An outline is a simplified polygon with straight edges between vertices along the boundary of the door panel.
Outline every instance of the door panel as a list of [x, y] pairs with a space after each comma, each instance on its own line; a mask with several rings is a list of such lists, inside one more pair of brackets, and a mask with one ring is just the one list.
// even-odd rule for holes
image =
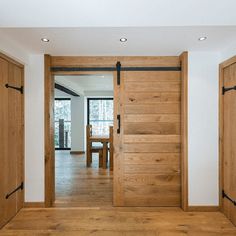
[[7, 178], [5, 177], [6, 171], [7, 162], [8, 150], [8, 138], [7, 140], [8, 134], [8, 92], [4, 85], [8, 82], [8, 62], [1, 58], [0, 59], [0, 124], [1, 128], [0, 137], [0, 151], [1, 149], [0, 161], [1, 165], [0, 166], [0, 216], [0, 229], [6, 222], [6, 209], [7, 209], [6, 205], [5, 194], [7, 191]]
[[[223, 97], [223, 124], [224, 128], [223, 137], [223, 163], [222, 161], [223, 169], [223, 189], [226, 194], [232, 199], [236, 202], [236, 146], [235, 142], [236, 138], [236, 90], [232, 90], [225, 93]], [[223, 79], [223, 86], [227, 88], [228, 87], [232, 87], [236, 85], [236, 63], [229, 66], [224, 69]], [[236, 225], [236, 206], [226, 198], [223, 198], [222, 201], [224, 214]]]
[[121, 82], [119, 87], [114, 87], [117, 94], [117, 99], [115, 102], [119, 104], [117, 110], [121, 117], [120, 125], [121, 131], [117, 138], [118, 150], [115, 150], [115, 158], [118, 159], [116, 168], [114, 174], [114, 204], [120, 206], [180, 206], [180, 196], [181, 192], [180, 185], [180, 95], [181, 85], [180, 72], [176, 71], [121, 71]]
[[23, 181], [23, 117], [23, 95], [17, 90], [10, 88], [6, 88], [6, 84], [17, 87], [21, 87], [23, 84], [23, 69], [9, 62], [4, 59], [0, 58], [0, 85], [1, 89], [0, 93], [1, 101], [1, 124], [0, 122], [1, 130], [0, 136], [1, 144], [1, 161], [2, 165], [0, 167], [0, 182], [4, 184], [0, 189], [0, 203], [1, 207], [0, 220], [0, 226], [2, 226], [14, 216], [23, 205], [23, 191], [21, 190], [17, 191], [7, 198], [6, 195], [10, 193], [18, 187]]

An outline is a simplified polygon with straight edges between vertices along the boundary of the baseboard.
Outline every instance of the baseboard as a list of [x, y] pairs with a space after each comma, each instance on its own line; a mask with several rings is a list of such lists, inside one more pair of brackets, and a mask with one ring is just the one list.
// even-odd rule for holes
[[213, 212], [220, 211], [220, 207], [218, 206], [188, 206], [188, 207], [187, 211], [191, 211], [195, 212], [193, 211], [200, 212]]
[[70, 154], [75, 154], [80, 155], [85, 154], [85, 151], [70, 151]]
[[44, 208], [45, 207], [45, 203], [43, 202], [24, 202], [24, 208]]

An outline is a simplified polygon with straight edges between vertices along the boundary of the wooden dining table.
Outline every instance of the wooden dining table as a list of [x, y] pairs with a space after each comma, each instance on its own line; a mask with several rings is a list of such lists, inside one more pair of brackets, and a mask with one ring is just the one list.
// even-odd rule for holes
[[102, 143], [103, 147], [103, 160], [102, 165], [103, 169], [106, 169], [107, 167], [107, 152], [108, 154], [107, 149], [108, 149], [107, 145], [109, 142], [109, 135], [92, 135], [89, 139], [91, 143], [94, 142], [98, 142]]

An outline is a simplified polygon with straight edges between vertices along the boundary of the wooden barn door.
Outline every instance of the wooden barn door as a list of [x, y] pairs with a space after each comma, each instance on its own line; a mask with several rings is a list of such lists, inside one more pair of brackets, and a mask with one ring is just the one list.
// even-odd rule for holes
[[[9, 60], [4, 56], [0, 56], [0, 131], [0, 148], [1, 152], [0, 163], [0, 227], [9, 221], [23, 206], [23, 150], [24, 140], [23, 131], [24, 127], [23, 112], [23, 94], [20, 89], [23, 84], [23, 67], [16, 64]], [[10, 86], [16, 87], [14, 89]]]
[[[181, 83], [180, 72], [177, 68], [157, 68], [152, 70], [147, 68], [139, 69], [127, 69], [127, 71], [121, 71], [120, 78], [120, 85], [115, 85], [115, 97], [117, 91], [117, 116], [118, 120], [114, 127], [116, 132], [117, 127], [120, 133], [114, 136], [115, 140], [114, 205], [119, 206], [180, 206], [181, 197], [180, 158], [180, 97]], [[168, 63], [163, 66], [169, 67]]]
[[234, 63], [229, 66], [225, 67], [223, 71], [223, 93], [222, 97], [223, 101], [223, 116], [222, 114], [223, 122], [223, 145], [222, 149], [223, 153], [222, 164], [222, 183], [223, 187], [222, 192], [222, 205], [224, 214], [236, 225], [236, 90], [236, 63]]

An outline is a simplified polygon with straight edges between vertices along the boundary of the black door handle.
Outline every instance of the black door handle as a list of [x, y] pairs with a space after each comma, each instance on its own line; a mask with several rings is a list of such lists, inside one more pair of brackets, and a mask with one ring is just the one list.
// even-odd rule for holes
[[120, 122], [121, 120], [120, 115], [117, 115], [118, 124], [117, 133], [119, 134], [120, 133], [120, 129], [121, 123]]

